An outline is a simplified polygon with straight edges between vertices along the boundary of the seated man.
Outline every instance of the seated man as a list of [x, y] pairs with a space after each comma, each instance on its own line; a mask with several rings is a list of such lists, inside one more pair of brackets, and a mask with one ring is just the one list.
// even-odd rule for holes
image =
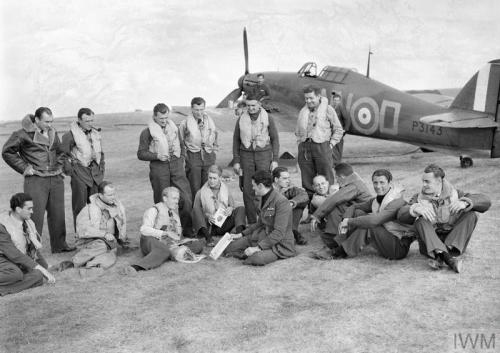
[[[212, 245], [212, 236], [221, 236], [234, 229], [237, 234], [244, 230], [246, 223], [246, 216], [244, 207], [234, 207], [234, 200], [227, 186], [221, 181], [222, 169], [216, 165], [211, 165], [208, 170], [208, 180], [196, 194], [193, 206], [193, 223], [195, 234], [205, 238], [208, 244]], [[227, 218], [220, 227], [214, 224], [215, 220], [214, 215], [219, 208], [224, 209], [224, 213]]]
[[292, 208], [289, 201], [277, 191], [273, 189], [271, 172], [266, 171], [257, 171], [252, 177], [252, 186], [258, 199], [256, 205], [259, 215], [257, 223], [252, 224], [241, 233], [233, 236], [234, 241], [226, 248], [226, 255], [235, 257], [245, 259], [244, 264], [251, 265], [265, 265], [280, 259], [292, 257], [296, 255], [294, 240], [292, 230]]
[[63, 270], [71, 267], [80, 267], [80, 275], [85, 276], [101, 274], [106, 269], [114, 265], [116, 261], [117, 243], [123, 244], [127, 241], [126, 228], [126, 216], [125, 209], [121, 202], [115, 197], [115, 188], [113, 184], [104, 180], [98, 186], [98, 193], [89, 197], [90, 202], [79, 213], [76, 220], [76, 238], [77, 252], [72, 259], [72, 264], [63, 261], [59, 266], [59, 270]]
[[330, 259], [332, 256], [332, 249], [338, 246], [334, 239], [337, 235], [338, 227], [347, 208], [353, 204], [357, 203], [366, 202], [372, 198], [368, 188], [358, 174], [354, 172], [352, 167], [348, 164], [344, 163], [339, 163], [334, 169], [340, 187], [339, 190], [327, 198], [311, 216], [311, 231], [314, 232], [321, 221], [326, 218], [326, 225], [324, 231], [320, 234], [324, 244], [323, 248], [312, 253], [313, 257], [319, 259]]
[[[178, 213], [178, 207], [180, 196], [179, 190], [175, 187], [166, 187], [162, 193], [162, 202], [156, 204], [145, 211], [141, 228], [140, 248], [144, 257], [135, 263], [121, 270], [123, 274], [132, 274], [138, 271], [149, 270], [158, 267], [170, 259], [175, 259], [176, 251], [179, 247], [178, 244], [182, 242], [182, 229], [180, 219]], [[184, 244], [196, 255], [201, 253], [205, 244], [205, 240], [193, 240]]]
[[328, 181], [324, 175], [318, 175], [313, 178], [313, 187], [315, 192], [312, 197], [310, 201], [309, 209], [309, 213], [312, 214], [320, 207], [327, 198], [333, 194], [339, 189], [337, 184], [330, 185]]
[[392, 175], [387, 169], [378, 169], [372, 175], [372, 183], [377, 196], [363, 203], [355, 204], [348, 208], [344, 214], [344, 218], [340, 226], [339, 233], [335, 240], [339, 246], [335, 248], [333, 254], [333, 258], [344, 258], [357, 256], [365, 246], [371, 243], [382, 257], [393, 260], [397, 260], [405, 258], [409, 251], [411, 243], [415, 240], [415, 233], [412, 226], [397, 222], [397, 212], [405, 203], [401, 194], [403, 190], [395, 188], [392, 182]]
[[33, 212], [33, 202], [31, 196], [25, 193], [16, 193], [10, 200], [10, 204], [11, 210], [0, 214], [0, 296], [19, 292], [29, 288], [39, 286], [43, 284], [43, 277], [47, 278], [48, 283], [55, 283], [55, 278], [46, 268], [48, 267], [46, 262], [40, 253], [41, 245], [40, 238], [36, 230], [35, 224], [30, 219]]
[[273, 188], [288, 199], [292, 208], [292, 231], [297, 245], [303, 245], [307, 244], [307, 240], [299, 233], [298, 228], [303, 212], [309, 201], [307, 192], [301, 188], [290, 185], [290, 176], [287, 168], [283, 167], [277, 167], [272, 171], [273, 179]]
[[487, 211], [491, 205], [490, 199], [485, 194], [470, 194], [456, 189], [444, 178], [445, 174], [442, 168], [434, 164], [430, 164], [424, 170], [422, 181], [423, 185], [420, 193], [413, 196], [407, 205], [403, 206], [398, 213], [398, 220], [407, 223], [414, 223], [417, 234], [420, 253], [431, 258], [428, 265], [434, 269], [440, 269], [444, 263], [457, 273], [461, 272], [462, 266], [462, 259], [455, 257], [464, 253], [478, 219], [475, 211], [483, 213]]

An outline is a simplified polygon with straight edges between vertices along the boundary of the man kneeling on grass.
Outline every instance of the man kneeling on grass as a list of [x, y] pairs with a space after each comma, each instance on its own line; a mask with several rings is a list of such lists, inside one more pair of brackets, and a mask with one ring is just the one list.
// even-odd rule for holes
[[[149, 270], [158, 267], [170, 259], [179, 259], [185, 255], [189, 257], [187, 262], [195, 262], [202, 258], [194, 256], [191, 252], [195, 254], [200, 254], [204, 248], [205, 240], [194, 240], [187, 242], [182, 240], [182, 229], [180, 219], [178, 213], [178, 207], [180, 196], [179, 190], [175, 187], [166, 187], [162, 193], [162, 202], [156, 204], [145, 211], [141, 228], [140, 247], [142, 254], [145, 256], [130, 266], [122, 268], [120, 272], [123, 274], [132, 274], [138, 271]], [[179, 245], [184, 243], [187, 248]]]
[[366, 202], [355, 204], [349, 207], [343, 215], [344, 219], [339, 227], [339, 235], [334, 239], [338, 246], [333, 249], [333, 258], [340, 258], [353, 257], [358, 255], [364, 247], [370, 243], [379, 253], [382, 257], [393, 260], [405, 259], [409, 251], [411, 243], [415, 240], [415, 232], [412, 225], [403, 224], [397, 221], [398, 210], [405, 205], [405, 201], [402, 197], [402, 190], [394, 186], [392, 182], [392, 174], [387, 169], [378, 169], [372, 175], [372, 181], [376, 196]]
[[251, 265], [265, 265], [280, 259], [292, 257], [296, 255], [294, 236], [292, 230], [292, 207], [290, 203], [286, 198], [273, 188], [273, 183], [272, 174], [267, 171], [257, 171], [252, 178], [252, 186], [258, 199], [256, 205], [259, 215], [257, 223], [251, 225], [241, 233], [233, 236], [234, 241], [226, 248], [226, 256], [233, 256], [241, 259], [245, 259], [244, 264]]
[[42, 285], [44, 276], [50, 284], [55, 282], [55, 278], [47, 269], [48, 265], [40, 253], [41, 246], [40, 239], [33, 221], [30, 219], [33, 212], [33, 201], [30, 195], [25, 193], [19, 193], [12, 196], [10, 203], [11, 210], [0, 214], [0, 296], [8, 294], [20, 292], [26, 289]]
[[124, 205], [115, 197], [115, 188], [113, 184], [107, 181], [104, 181], [98, 185], [98, 193], [90, 196], [89, 202], [80, 212], [77, 217], [76, 222], [77, 253], [73, 256], [72, 261], [63, 261], [58, 266], [58, 270], [62, 271], [68, 268], [75, 267], [80, 267], [79, 273], [83, 277], [95, 276], [102, 275], [106, 269], [114, 265], [116, 261], [116, 255], [118, 244], [124, 246], [127, 244], [126, 225], [126, 215]]
[[[245, 229], [246, 221], [246, 216], [244, 206], [234, 208], [234, 200], [227, 186], [221, 181], [222, 169], [216, 165], [211, 165], [208, 170], [208, 180], [195, 195], [193, 207], [193, 222], [195, 234], [206, 239], [208, 246], [212, 245], [212, 236], [222, 236], [227, 232], [233, 231], [239, 233]], [[223, 210], [224, 216], [227, 217], [220, 227], [216, 225], [217, 221], [214, 218], [218, 209]]]

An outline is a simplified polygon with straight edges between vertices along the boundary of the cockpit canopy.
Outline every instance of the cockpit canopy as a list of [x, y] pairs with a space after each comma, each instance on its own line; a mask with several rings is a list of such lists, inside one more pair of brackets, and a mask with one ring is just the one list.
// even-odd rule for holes
[[312, 62], [306, 62], [301, 68], [298, 72], [299, 77], [310, 77], [332, 82], [337, 83], [343, 83], [348, 74], [350, 69], [332, 66], [325, 66], [321, 71], [319, 75], [317, 75], [317, 67], [316, 63]]

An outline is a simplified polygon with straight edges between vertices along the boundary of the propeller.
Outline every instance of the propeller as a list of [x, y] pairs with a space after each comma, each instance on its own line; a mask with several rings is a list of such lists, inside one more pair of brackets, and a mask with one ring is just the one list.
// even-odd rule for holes
[[218, 108], [223, 108], [228, 107], [229, 100], [235, 101], [241, 96], [243, 89], [243, 83], [245, 76], [249, 74], [248, 46], [248, 43], [246, 27], [244, 27], [243, 34], [244, 57], [245, 61], [245, 68], [244, 75], [238, 79], [238, 87], [232, 91], [215, 107]]

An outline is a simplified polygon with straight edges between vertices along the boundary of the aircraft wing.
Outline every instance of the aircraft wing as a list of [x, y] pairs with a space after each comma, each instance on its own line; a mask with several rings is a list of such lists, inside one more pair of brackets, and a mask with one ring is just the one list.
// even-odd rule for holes
[[426, 116], [420, 118], [421, 123], [451, 128], [492, 128], [499, 127], [499, 123], [495, 122], [492, 116], [483, 112], [469, 111], [456, 109], [444, 113]]

